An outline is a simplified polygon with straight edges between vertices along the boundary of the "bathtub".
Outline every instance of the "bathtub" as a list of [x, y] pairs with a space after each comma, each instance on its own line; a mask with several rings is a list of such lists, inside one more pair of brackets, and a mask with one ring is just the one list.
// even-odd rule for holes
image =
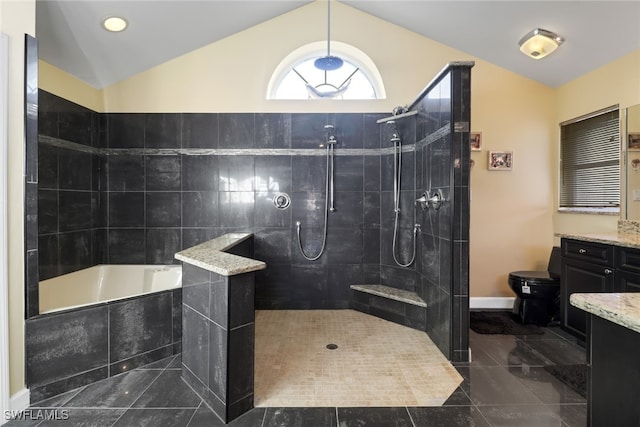
[[30, 389], [31, 401], [36, 402], [167, 357], [181, 352], [182, 328], [182, 267], [178, 265], [99, 265], [40, 282], [39, 303], [40, 315], [26, 320], [26, 338], [27, 384]]
[[98, 265], [92, 267], [49, 279], [41, 281], [39, 285], [39, 310], [40, 314], [81, 307], [103, 302], [107, 302], [180, 287], [182, 279], [182, 267], [178, 265]]

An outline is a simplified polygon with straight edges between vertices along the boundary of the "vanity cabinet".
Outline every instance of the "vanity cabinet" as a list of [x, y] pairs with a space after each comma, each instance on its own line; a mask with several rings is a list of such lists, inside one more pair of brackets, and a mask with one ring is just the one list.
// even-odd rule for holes
[[564, 329], [580, 338], [585, 339], [587, 330], [587, 313], [569, 303], [570, 295], [574, 293], [640, 292], [640, 249], [619, 246], [608, 244], [563, 238], [561, 243], [562, 251], [561, 290], [561, 324]]

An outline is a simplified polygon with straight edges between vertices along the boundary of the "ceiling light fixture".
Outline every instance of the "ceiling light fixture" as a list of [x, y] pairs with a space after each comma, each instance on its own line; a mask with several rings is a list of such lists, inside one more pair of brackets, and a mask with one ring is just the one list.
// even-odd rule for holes
[[536, 28], [524, 36], [519, 42], [521, 52], [533, 59], [540, 59], [548, 55], [557, 49], [564, 41], [562, 37], [550, 31], [539, 28]]
[[116, 16], [111, 16], [103, 19], [103, 27], [107, 30], [111, 32], [120, 32], [126, 29], [128, 24], [126, 20], [120, 17]]
[[327, 42], [327, 55], [319, 58], [314, 61], [314, 66], [319, 69], [325, 71], [329, 71], [336, 70], [342, 67], [343, 63], [344, 63], [342, 59], [336, 56], [332, 56], [330, 52], [330, 35], [331, 23], [330, 6], [331, 0], [327, 0], [328, 6], [328, 19]]

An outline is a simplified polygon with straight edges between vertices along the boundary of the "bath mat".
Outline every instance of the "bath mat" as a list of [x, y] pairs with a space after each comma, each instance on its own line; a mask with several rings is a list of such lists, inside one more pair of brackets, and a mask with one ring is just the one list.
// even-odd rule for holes
[[470, 325], [471, 329], [480, 334], [494, 334], [517, 335], [536, 335], [544, 333], [543, 329], [535, 325], [523, 325], [517, 321], [511, 312], [505, 311], [470, 311]]
[[586, 364], [576, 364], [572, 365], [560, 365], [544, 366], [545, 370], [561, 381], [583, 397], [587, 398], [587, 376], [588, 369]]

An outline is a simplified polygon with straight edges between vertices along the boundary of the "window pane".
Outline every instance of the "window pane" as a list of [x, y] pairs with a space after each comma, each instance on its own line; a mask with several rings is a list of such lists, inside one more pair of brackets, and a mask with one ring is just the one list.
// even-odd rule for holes
[[620, 203], [620, 170], [619, 161], [620, 155], [619, 114], [617, 109], [587, 119], [561, 126], [561, 166], [560, 207], [618, 207]]
[[296, 65], [282, 80], [276, 91], [275, 99], [308, 99], [312, 97], [305, 83], [321, 91], [335, 91], [347, 87], [336, 99], [376, 99], [375, 90], [366, 75], [353, 64], [346, 60], [341, 68], [327, 72], [317, 69], [314, 65], [315, 58], [304, 61]]

